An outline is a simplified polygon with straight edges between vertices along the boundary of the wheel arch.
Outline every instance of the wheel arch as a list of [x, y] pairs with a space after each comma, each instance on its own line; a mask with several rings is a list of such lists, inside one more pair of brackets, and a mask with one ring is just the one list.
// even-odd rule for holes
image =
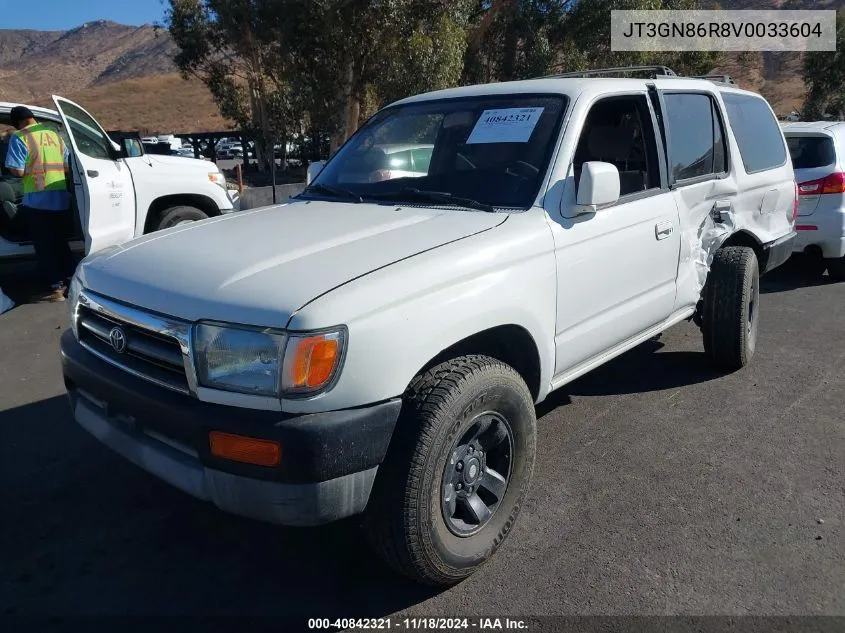
[[216, 202], [210, 197], [200, 194], [176, 194], [158, 197], [149, 206], [144, 226], [144, 234], [151, 233], [157, 225], [163, 213], [168, 209], [179, 206], [187, 206], [194, 207], [200, 210], [210, 217], [220, 216], [221, 212]]
[[768, 257], [768, 252], [763, 246], [759, 239], [752, 233], [746, 230], [739, 230], [731, 235], [719, 248], [734, 247], [746, 247], [750, 248], [754, 251], [758, 261], [759, 267], [761, 272], [766, 269]]
[[541, 383], [541, 361], [539, 349], [533, 336], [522, 325], [509, 324], [492, 327], [465, 337], [441, 351], [422, 366], [416, 376], [441, 363], [454, 358], [473, 354], [490, 356], [512, 367], [523, 378], [534, 400], [538, 400]]

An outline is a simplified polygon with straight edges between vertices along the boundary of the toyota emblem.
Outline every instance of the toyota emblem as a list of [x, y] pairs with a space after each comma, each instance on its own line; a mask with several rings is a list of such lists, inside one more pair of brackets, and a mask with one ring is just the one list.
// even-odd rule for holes
[[121, 327], [114, 327], [109, 334], [109, 340], [115, 352], [121, 354], [125, 352], [127, 344], [126, 336]]

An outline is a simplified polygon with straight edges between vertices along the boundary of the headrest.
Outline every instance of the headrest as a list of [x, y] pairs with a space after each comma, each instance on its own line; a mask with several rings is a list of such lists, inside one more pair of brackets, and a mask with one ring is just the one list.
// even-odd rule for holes
[[629, 159], [634, 143], [635, 128], [631, 127], [607, 126], [593, 126], [590, 130], [588, 138], [588, 148], [591, 156], [620, 161]]

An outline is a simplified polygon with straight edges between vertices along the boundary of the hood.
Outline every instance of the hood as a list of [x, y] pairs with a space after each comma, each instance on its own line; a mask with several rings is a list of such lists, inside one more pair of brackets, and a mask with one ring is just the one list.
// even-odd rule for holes
[[216, 171], [219, 169], [214, 164], [204, 160], [187, 157], [168, 155], [146, 154], [146, 157], [150, 159], [154, 164], [160, 164], [166, 167], [173, 165], [183, 168], [188, 167], [194, 167], [205, 172]]
[[308, 302], [349, 281], [397, 261], [492, 228], [506, 221], [507, 215], [470, 211], [399, 207], [395, 205], [362, 204], [315, 201], [297, 201], [289, 204], [232, 214], [155, 233], [89, 257], [81, 264], [79, 275], [84, 286], [94, 292], [143, 308], [190, 321], [209, 319], [273, 327], [284, 327], [293, 313]]

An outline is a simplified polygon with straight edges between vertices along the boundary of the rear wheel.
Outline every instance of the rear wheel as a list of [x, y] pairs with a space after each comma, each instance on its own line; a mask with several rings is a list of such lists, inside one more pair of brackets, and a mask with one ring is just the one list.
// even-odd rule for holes
[[845, 257], [839, 257], [841, 258], [827, 259], [826, 261], [828, 273], [831, 279], [837, 281], [845, 281]]
[[533, 399], [524, 381], [515, 370], [497, 360], [483, 356], [465, 356], [438, 365], [415, 379], [410, 388], [386, 459], [379, 471], [364, 518], [365, 533], [373, 550], [393, 569], [418, 581], [435, 585], [451, 585], [472, 574], [497, 550], [513, 526], [530, 482], [534, 462], [536, 421]]
[[716, 366], [730, 371], [742, 368], [751, 360], [755, 351], [759, 320], [759, 265], [754, 251], [747, 247], [725, 247], [716, 252], [704, 291], [702, 329], [705, 352]]
[[209, 217], [206, 213], [197, 208], [189, 206], [178, 206], [164, 210], [161, 215], [155, 230], [157, 231], [205, 219]]

